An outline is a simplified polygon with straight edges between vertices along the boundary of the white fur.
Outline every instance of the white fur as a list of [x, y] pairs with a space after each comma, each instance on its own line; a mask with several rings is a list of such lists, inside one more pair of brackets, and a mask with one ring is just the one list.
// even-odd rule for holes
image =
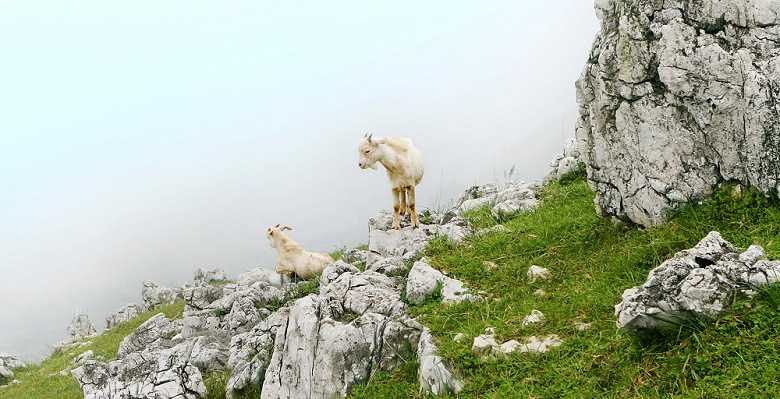
[[297, 277], [305, 279], [321, 273], [327, 266], [335, 261], [330, 255], [323, 253], [314, 253], [303, 250], [299, 244], [284, 234], [283, 230], [293, 230], [287, 226], [281, 227], [277, 226], [267, 229], [267, 235], [271, 247], [275, 248], [279, 254], [279, 262], [275, 272], [292, 276], [294, 273]]
[[360, 155], [359, 167], [363, 169], [369, 167], [377, 170], [377, 162], [381, 163], [386, 169], [392, 192], [394, 204], [394, 216], [392, 228], [396, 229], [400, 228], [400, 214], [410, 213], [413, 228], [417, 228], [420, 224], [416, 211], [415, 187], [422, 179], [424, 171], [424, 165], [422, 155], [414, 145], [411, 139], [405, 138], [367, 136], [361, 139], [358, 145], [358, 151]]

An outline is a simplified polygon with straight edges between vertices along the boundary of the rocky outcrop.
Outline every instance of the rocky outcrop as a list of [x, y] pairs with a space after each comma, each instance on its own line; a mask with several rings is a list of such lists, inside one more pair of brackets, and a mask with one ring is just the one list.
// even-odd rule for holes
[[152, 310], [159, 307], [172, 304], [182, 299], [182, 288], [176, 288], [164, 287], [152, 281], [144, 281], [142, 288], [142, 305], [145, 310]]
[[484, 300], [482, 297], [469, 293], [463, 282], [449, 277], [432, 267], [422, 259], [421, 261], [415, 262], [409, 273], [406, 284], [406, 296], [408, 301], [414, 304], [421, 304], [438, 291], [442, 303], [449, 304], [453, 304], [465, 301], [474, 302]]
[[717, 1], [713, 0], [597, 0], [596, 12], [601, 22], [601, 32], [596, 38], [588, 61], [576, 86], [581, 115], [576, 128], [577, 143], [587, 165], [589, 184], [597, 194], [597, 209], [604, 214], [647, 226], [662, 223], [670, 210], [688, 202], [706, 199], [721, 182], [729, 181], [751, 186], [768, 193], [776, 193], [780, 181], [780, 7], [777, 2], [756, 0]]
[[18, 356], [5, 353], [0, 353], [0, 385], [5, 380], [9, 381], [13, 380], [14, 376], [13, 369], [26, 368], [26, 364], [20, 360]]
[[77, 309], [71, 323], [67, 329], [70, 339], [74, 340], [78, 340], [90, 337], [96, 335], [97, 331], [94, 326], [89, 320], [88, 315], [80, 309]]
[[479, 207], [488, 206], [495, 217], [507, 217], [528, 212], [536, 208], [538, 201], [535, 196], [535, 192], [540, 186], [536, 183], [529, 183], [517, 180], [507, 182], [504, 188], [500, 190], [493, 184], [488, 184], [480, 186], [474, 186], [468, 189], [457, 198], [453, 210], [455, 214], [460, 215], [467, 211], [479, 208]]
[[211, 271], [206, 269], [200, 268], [194, 272], [194, 280], [197, 285], [203, 285], [208, 284], [214, 282], [224, 282], [228, 280], [228, 276], [224, 269], [220, 268], [216, 268]]
[[546, 185], [554, 181], [563, 179], [566, 176], [578, 170], [582, 162], [581, 159], [581, 153], [575, 139], [567, 139], [564, 143], [564, 147], [563, 152], [558, 154], [550, 161], [549, 165], [552, 169], [543, 177], [542, 181], [544, 185]]
[[622, 294], [623, 301], [614, 307], [618, 326], [626, 331], [640, 335], [657, 332], [677, 331], [680, 326], [695, 320], [714, 320], [728, 312], [736, 297], [747, 297], [756, 293], [752, 289], [780, 281], [780, 261], [769, 261], [763, 249], [755, 245], [741, 252], [722, 238], [718, 232], [712, 231], [693, 248], [681, 251], [650, 272], [644, 284], [627, 290]]
[[143, 310], [141, 306], [136, 303], [131, 303], [121, 308], [115, 313], [109, 314], [106, 318], [106, 329], [110, 329], [120, 324], [128, 321], [133, 319], [139, 315]]

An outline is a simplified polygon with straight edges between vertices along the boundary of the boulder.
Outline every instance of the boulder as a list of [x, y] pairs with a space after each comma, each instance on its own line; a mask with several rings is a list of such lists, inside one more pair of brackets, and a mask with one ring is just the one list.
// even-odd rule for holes
[[760, 246], [752, 246], [741, 253], [730, 243], [724, 240], [717, 231], [712, 231], [693, 248], [679, 252], [659, 266], [651, 270], [645, 283], [627, 290], [622, 294], [622, 302], [614, 307], [618, 327], [628, 332], [641, 335], [657, 332], [677, 331], [680, 326], [695, 320], [714, 320], [729, 312], [735, 297], [747, 297], [753, 293], [752, 288], [780, 282], [780, 261], [768, 261], [766, 254]]
[[463, 282], [446, 276], [423, 261], [417, 261], [412, 267], [407, 278], [406, 287], [406, 296], [409, 301], [414, 304], [421, 304], [439, 288], [443, 302], [449, 304], [458, 303], [464, 301], [476, 301], [484, 299], [480, 297], [467, 292], [469, 288], [465, 288]]
[[106, 329], [110, 329], [122, 323], [126, 322], [135, 318], [143, 311], [142, 307], [136, 303], [131, 303], [121, 308], [115, 313], [109, 314], [106, 318]]
[[715, 1], [609, 0], [596, 2], [596, 13], [602, 25], [581, 76], [576, 84], [580, 115], [576, 127], [577, 144], [583, 154], [590, 186], [596, 193], [597, 210], [603, 214], [646, 226], [656, 225], [665, 221], [669, 211], [689, 202], [704, 200], [723, 182], [736, 182], [769, 193], [777, 193], [780, 167], [780, 70], [780, 14], [776, 1], [755, 0]]
[[[261, 398], [329, 398], [346, 396], [353, 385], [366, 382], [379, 370], [389, 370], [401, 363], [410, 354], [408, 344], [412, 343], [413, 348], [417, 347], [421, 330], [418, 325], [371, 311], [358, 315], [352, 320], [339, 321], [329, 316], [338, 314], [338, 308], [356, 311], [362, 307], [372, 311], [375, 306], [362, 306], [368, 302], [353, 299], [353, 307], [332, 297], [327, 300], [313, 294], [295, 301], [285, 325], [278, 327], [272, 356], [265, 373]], [[379, 308], [391, 311], [401, 306], [379, 306]], [[335, 300], [337, 309], [331, 309]]]
[[194, 280], [197, 285], [204, 285], [208, 284], [213, 281], [218, 282], [223, 282], [228, 280], [228, 276], [224, 269], [220, 268], [215, 268], [212, 272], [202, 268], [198, 268], [194, 273]]
[[156, 308], [174, 303], [182, 299], [182, 290], [178, 288], [173, 288], [163, 287], [152, 281], [144, 281], [142, 289], [142, 305], [145, 310], [151, 310]]
[[74, 314], [72, 321], [67, 330], [70, 339], [75, 340], [79, 340], [93, 336], [97, 334], [97, 331], [94, 326], [90, 321], [86, 313], [80, 309], [77, 309]]
[[275, 270], [260, 268], [255, 268], [241, 274], [238, 278], [236, 284], [240, 286], [250, 286], [258, 282], [263, 282], [275, 287], [282, 287], [283, 285], [291, 282], [291, 278], [287, 275], [276, 273]]
[[433, 336], [428, 328], [424, 328], [419, 341], [417, 352], [417, 356], [419, 364], [418, 374], [418, 378], [420, 386], [420, 392], [429, 393], [436, 395], [457, 394], [462, 390], [464, 383], [458, 378], [453, 373], [441, 357], [437, 355], [438, 348], [434, 342]]
[[498, 190], [494, 184], [488, 184], [481, 186], [475, 186], [468, 189], [457, 198], [454, 208], [456, 214], [460, 215], [467, 211], [486, 206], [490, 208], [494, 217], [505, 217], [512, 216], [519, 213], [524, 213], [533, 209], [539, 204], [535, 197], [535, 191], [539, 186], [535, 183], [528, 183], [517, 180], [512, 181], [508, 181], [503, 189]]

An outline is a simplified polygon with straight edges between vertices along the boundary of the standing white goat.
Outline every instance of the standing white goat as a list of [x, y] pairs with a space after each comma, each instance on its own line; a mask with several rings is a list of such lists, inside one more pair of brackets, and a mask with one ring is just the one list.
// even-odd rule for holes
[[327, 266], [335, 261], [331, 256], [325, 253], [314, 253], [303, 250], [299, 244], [284, 234], [283, 230], [293, 230], [286, 226], [280, 228], [279, 225], [268, 228], [267, 235], [271, 247], [275, 248], [279, 254], [279, 262], [275, 272], [292, 276], [294, 273], [297, 277], [305, 279], [321, 273]]
[[414, 145], [411, 139], [406, 138], [384, 137], [373, 138], [372, 135], [367, 135], [359, 141], [358, 150], [360, 156], [359, 167], [363, 169], [368, 168], [377, 169], [377, 162], [381, 163], [386, 169], [391, 185], [394, 207], [393, 229], [400, 229], [400, 214], [410, 214], [412, 228], [418, 228], [420, 224], [416, 211], [415, 196], [415, 187], [423, 179], [424, 167], [422, 155]]

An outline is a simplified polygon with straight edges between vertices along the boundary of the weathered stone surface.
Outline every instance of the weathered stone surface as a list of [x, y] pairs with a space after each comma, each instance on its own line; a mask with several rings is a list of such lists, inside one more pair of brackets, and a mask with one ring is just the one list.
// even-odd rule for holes
[[361, 272], [354, 265], [347, 263], [343, 260], [339, 260], [331, 264], [324, 269], [320, 277], [320, 291], [321, 293], [333, 282], [341, 275], [348, 272], [355, 274]]
[[121, 308], [115, 313], [109, 314], [106, 318], [106, 329], [110, 329], [120, 324], [133, 319], [139, 315], [143, 310], [141, 306], [136, 303], [131, 303]]
[[534, 265], [529, 267], [527, 274], [527, 278], [529, 283], [534, 283], [539, 280], [550, 280], [550, 272], [548, 269]]
[[601, 22], [601, 31], [595, 40], [589, 59], [576, 86], [580, 112], [576, 130], [577, 142], [587, 166], [589, 184], [597, 194], [597, 209], [604, 214], [648, 226], [664, 222], [669, 210], [689, 202], [706, 199], [721, 182], [729, 181], [755, 187], [767, 193], [777, 193], [780, 173], [780, 39], [780, 17], [777, 2], [758, 0], [717, 1], [605, 0], [596, 2], [596, 12]]
[[166, 318], [164, 314], [159, 313], [146, 321], [133, 332], [122, 340], [118, 349], [118, 357], [121, 358], [133, 352], [138, 352], [151, 347], [151, 345], [163, 339], [169, 340], [181, 333], [182, 325], [181, 320], [173, 321]]
[[97, 331], [94, 326], [90, 321], [86, 313], [80, 309], [77, 309], [74, 314], [72, 321], [67, 330], [70, 338], [74, 340], [78, 340], [93, 336], [97, 334]]
[[163, 287], [154, 282], [144, 280], [142, 290], [142, 302], [144, 310], [151, 310], [156, 308], [174, 303], [182, 299], [182, 290], [178, 288]]
[[489, 184], [471, 187], [459, 196], [454, 208], [458, 215], [470, 210], [485, 206], [489, 207], [493, 215], [497, 217], [505, 217], [514, 215], [520, 213], [524, 213], [533, 209], [539, 204], [535, 197], [535, 191], [539, 186], [535, 183], [528, 183], [521, 181], [508, 181], [503, 189], [498, 190], [494, 184]]
[[88, 360], [85, 365], [73, 370], [71, 374], [79, 383], [86, 399], [139, 398], [169, 398], [198, 399], [205, 396], [206, 390], [200, 371], [186, 359], [170, 354], [171, 349], [153, 354], [146, 352], [130, 354], [127, 358], [106, 363], [94, 360]]
[[194, 280], [197, 285], [203, 285], [208, 284], [213, 281], [221, 282], [228, 280], [228, 276], [224, 269], [220, 268], [215, 268], [212, 272], [202, 268], [198, 268], [194, 273]]
[[442, 302], [450, 304], [465, 301], [478, 301], [484, 298], [471, 294], [461, 281], [446, 276], [423, 261], [417, 261], [413, 266], [408, 275], [406, 286], [406, 296], [409, 301], [415, 304], [421, 304], [441, 286], [441, 290]]
[[25, 363], [20, 360], [17, 356], [5, 353], [0, 353], [0, 379], [5, 380], [13, 380], [15, 375], [11, 369], [26, 368]]
[[541, 311], [534, 309], [529, 316], [524, 317], [522, 324], [523, 329], [524, 328], [531, 325], [541, 323], [546, 321], [546, 317]]
[[433, 336], [428, 328], [424, 328], [420, 338], [417, 350], [417, 356], [419, 364], [418, 377], [421, 392], [429, 392], [435, 395], [444, 395], [452, 393], [457, 394], [462, 390], [464, 384], [460, 379], [456, 377], [441, 357], [437, 355], [438, 348], [434, 342]]
[[[416, 347], [421, 330], [418, 326], [410, 326], [385, 315], [368, 311], [349, 322], [337, 321], [330, 317], [321, 318], [323, 314], [338, 315], [338, 309], [332, 309], [335, 298], [328, 300], [312, 294], [296, 301], [290, 310], [286, 325], [278, 328], [272, 357], [265, 374], [261, 398], [329, 398], [346, 395], [354, 384], [367, 381], [378, 369], [390, 369], [398, 364], [408, 352], [404, 344], [408, 342]], [[349, 306], [348, 299], [336, 306], [354, 311], [364, 306]], [[392, 309], [396, 307], [378, 306], [383, 309]], [[340, 279], [348, 277], [348, 273], [341, 275]], [[364, 304], [362, 300], [351, 303]]]
[[621, 303], [615, 306], [618, 327], [630, 332], [642, 335], [650, 332], [676, 330], [679, 326], [692, 320], [714, 320], [730, 311], [734, 296], [746, 296], [753, 287], [780, 282], [780, 261], [768, 261], [762, 247], [752, 246], [741, 254], [717, 232], [712, 231], [693, 248], [681, 251], [649, 273], [647, 281], [642, 285], [626, 290], [623, 294]]
[[278, 288], [283, 286], [283, 285], [291, 282], [291, 278], [286, 275], [277, 273], [275, 270], [260, 268], [254, 268], [240, 275], [237, 280], [236, 284], [240, 286], [250, 286], [258, 282], [263, 282]]

